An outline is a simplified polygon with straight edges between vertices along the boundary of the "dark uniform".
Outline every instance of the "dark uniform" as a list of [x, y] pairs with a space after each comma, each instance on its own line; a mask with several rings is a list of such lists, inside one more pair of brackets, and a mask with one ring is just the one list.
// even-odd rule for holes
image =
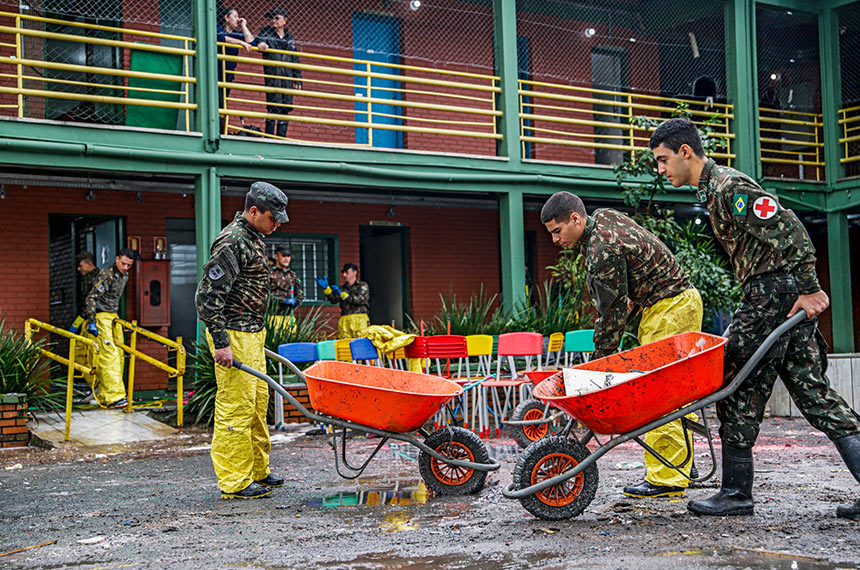
[[[264, 26], [256, 38], [257, 42], [265, 42], [269, 48], [262, 56], [264, 60], [289, 63], [299, 63], [299, 57], [293, 54], [275, 53], [270, 50], [296, 52], [297, 48], [295, 40], [288, 30], [284, 29], [284, 37], [279, 36], [273, 26]], [[302, 76], [301, 70], [282, 66], [264, 66], [265, 80], [266, 86], [276, 88], [280, 90], [293, 89], [295, 85], [294, 80], [300, 80]], [[293, 94], [282, 91], [266, 93], [268, 114], [288, 115], [292, 110]], [[285, 137], [287, 130], [287, 120], [266, 119], [266, 133]], [[271, 18], [273, 14], [285, 15], [282, 10], [276, 10], [266, 16]], [[277, 134], [274, 128], [277, 122]]]
[[300, 305], [304, 300], [303, 286], [293, 270], [289, 268], [282, 269], [275, 265], [270, 270], [270, 314], [285, 315], [292, 313], [293, 308], [284, 303], [285, 299], [295, 298]]
[[341, 311], [341, 316], [338, 323], [339, 338], [356, 338], [369, 326], [369, 305], [370, 289], [368, 284], [357, 279], [352, 286], [342, 285], [340, 289], [340, 294], [333, 292], [327, 293], [327, 299], [332, 303], [339, 303]]
[[80, 275], [79, 288], [79, 309], [82, 315], [85, 309], [86, 301], [87, 297], [92, 290], [98, 278], [100, 272], [97, 268], [85, 275]]
[[[729, 254], [734, 269], [743, 287], [743, 298], [733, 317], [726, 352], [726, 374], [734, 375], [762, 343], [768, 334], [784, 321], [799, 295], [813, 294], [821, 290], [815, 273], [815, 251], [806, 230], [793, 212], [782, 207], [774, 196], [764, 191], [753, 179], [738, 171], [709, 160], [702, 171], [699, 187], [699, 199], [706, 203], [715, 235]], [[830, 386], [825, 374], [827, 345], [817, 327], [817, 319], [807, 319], [780, 338], [758, 366], [732, 395], [717, 403], [718, 416], [721, 422], [720, 433], [723, 442], [739, 449], [749, 449], [754, 445], [775, 380], [779, 376], [807, 420], [833, 440], [860, 433], [860, 418]]]
[[116, 265], [112, 264], [99, 272], [97, 277], [85, 300], [84, 318], [96, 324], [98, 332], [97, 338], [99, 350], [98, 365], [92, 386], [94, 390], [98, 388], [97, 400], [102, 404], [111, 405], [126, 398], [123, 376], [124, 355], [116, 342], [123, 342], [122, 330], [113, 326], [114, 319], [118, 318], [117, 312], [122, 295], [129, 278], [128, 273], [123, 273], [117, 269]]
[[[269, 271], [263, 237], [241, 213], [237, 212], [235, 219], [221, 231], [212, 244], [209, 262], [205, 263], [195, 299], [199, 318], [207, 327], [207, 340], [213, 353], [219, 349], [230, 347], [234, 358], [257, 370], [266, 371], [264, 348], [266, 335], [264, 323], [269, 295]], [[255, 482], [266, 483], [270, 478], [269, 462], [270, 442], [266, 420], [269, 392], [268, 385], [255, 377], [231, 367], [224, 367], [215, 362], [217, 386], [211, 457], [223, 498], [232, 498], [250, 492], [254, 496], [263, 496]], [[270, 210], [278, 222], [288, 221], [285, 209], [288, 200], [278, 188], [266, 183], [254, 182], [249, 193]]]
[[611, 209], [597, 209], [586, 221], [584, 232], [577, 245], [585, 260], [588, 289], [599, 314], [595, 327], [594, 340], [595, 346], [594, 359], [616, 353], [621, 342], [629, 311], [627, 304], [628, 298], [641, 307], [649, 307], [663, 299], [676, 296], [691, 288], [690, 280], [665, 244], [626, 215]]
[[84, 316], [91, 321], [95, 321], [98, 312], [116, 313], [123, 293], [129, 277], [127, 273], [120, 272], [114, 264], [98, 272], [94, 271], [89, 275], [98, 274], [85, 300]]

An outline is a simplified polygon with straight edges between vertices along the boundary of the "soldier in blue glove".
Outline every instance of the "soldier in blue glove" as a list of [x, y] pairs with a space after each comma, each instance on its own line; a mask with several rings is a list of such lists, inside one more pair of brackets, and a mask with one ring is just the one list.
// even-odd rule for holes
[[341, 273], [344, 280], [342, 287], [335, 285], [330, 285], [326, 277], [317, 277], [316, 282], [324, 291], [330, 303], [339, 303], [341, 310], [341, 316], [338, 322], [339, 339], [361, 337], [369, 325], [369, 300], [370, 292], [368, 283], [358, 280], [358, 266], [352, 263], [345, 263]]
[[303, 287], [295, 272], [290, 267], [292, 256], [291, 249], [286, 245], [278, 245], [275, 250], [275, 264], [270, 270], [270, 283], [269, 306], [270, 319], [274, 328], [295, 327], [295, 320], [293, 313], [302, 302], [304, 298]]

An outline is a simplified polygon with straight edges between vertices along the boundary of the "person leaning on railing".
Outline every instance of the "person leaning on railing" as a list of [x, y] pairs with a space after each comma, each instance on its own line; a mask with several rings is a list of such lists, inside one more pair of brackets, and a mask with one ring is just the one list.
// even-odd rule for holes
[[[283, 66], [264, 66], [265, 80], [266, 86], [275, 88], [280, 91], [266, 93], [267, 103], [267, 113], [272, 114], [286, 115], [292, 111], [293, 94], [280, 90], [295, 89], [301, 89], [301, 82], [296, 80], [301, 80], [301, 70]], [[281, 52], [297, 52], [297, 47], [294, 38], [286, 28], [286, 11], [282, 8], [277, 8], [266, 14], [266, 17], [271, 19], [271, 25], [262, 28], [256, 39], [259, 44], [267, 44], [269, 49]], [[266, 119], [265, 132], [270, 135], [275, 134], [279, 137], [285, 137], [287, 132], [287, 121], [280, 119]], [[272, 51], [263, 52], [263, 59], [278, 62], [299, 63], [299, 58], [291, 53], [276, 53]]]
[[[248, 28], [246, 18], [240, 18], [236, 8], [224, 10], [217, 28], [217, 42], [222, 43], [234, 44], [243, 48], [245, 52], [250, 53], [254, 45], [264, 53], [269, 47], [265, 42], [258, 42]], [[218, 61], [218, 81], [232, 82], [234, 78], [233, 72], [237, 66], [237, 61]], [[221, 46], [221, 55], [234, 56], [239, 56], [239, 47], [225, 47]], [[225, 108], [225, 100], [231, 89], [219, 89], [219, 109]], [[222, 117], [221, 125], [223, 133], [224, 122]]]

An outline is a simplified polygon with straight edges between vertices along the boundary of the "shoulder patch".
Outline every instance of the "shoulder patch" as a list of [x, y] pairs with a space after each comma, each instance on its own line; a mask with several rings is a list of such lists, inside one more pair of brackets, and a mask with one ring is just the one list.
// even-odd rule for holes
[[734, 194], [733, 199], [733, 212], [735, 216], [746, 216], [747, 214], [748, 194]]
[[222, 278], [226, 273], [220, 265], [216, 263], [209, 269], [208, 276], [211, 280], [216, 281]]
[[762, 196], [755, 200], [752, 206], [752, 211], [756, 218], [767, 221], [772, 218], [777, 213], [777, 204], [775, 200], [768, 196]]
[[97, 287], [97, 291], [100, 293], [104, 293], [106, 289], [103, 283]]

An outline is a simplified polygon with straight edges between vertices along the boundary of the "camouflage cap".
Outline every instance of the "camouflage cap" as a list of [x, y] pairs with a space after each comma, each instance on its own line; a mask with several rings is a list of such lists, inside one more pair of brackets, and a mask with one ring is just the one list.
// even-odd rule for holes
[[286, 211], [286, 207], [288, 203], [288, 198], [280, 189], [273, 185], [266, 182], [258, 181], [252, 184], [248, 193], [252, 197], [262, 206], [270, 210], [277, 222], [284, 223], [289, 221]]
[[292, 252], [289, 246], [284, 244], [279, 244], [275, 249], [275, 253], [278, 253], [282, 255], [292, 256]]

